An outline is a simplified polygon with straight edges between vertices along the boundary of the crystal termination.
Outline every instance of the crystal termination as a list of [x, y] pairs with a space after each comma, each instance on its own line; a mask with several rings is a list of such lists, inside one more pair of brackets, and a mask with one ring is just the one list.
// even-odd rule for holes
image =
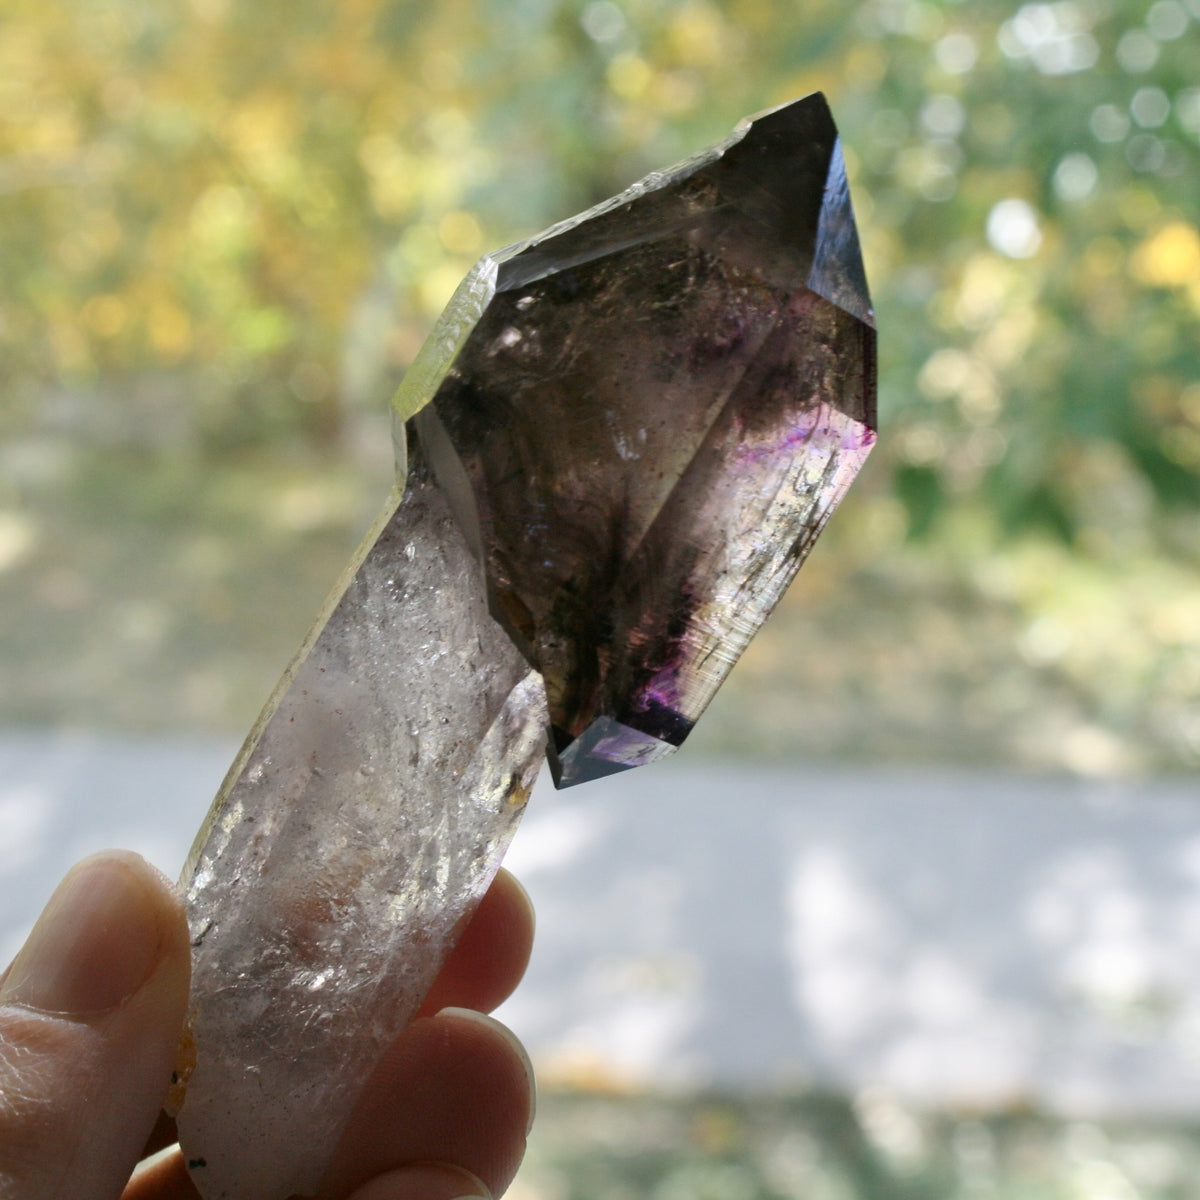
[[742, 124], [730, 141], [531, 241], [495, 255], [494, 291], [418, 424], [460, 520], [482, 546], [492, 611], [546, 680], [551, 719], [550, 761], [560, 787], [653, 761], [680, 745], [752, 635], [782, 594], [874, 442], [874, 326], [836, 131], [823, 99], [816, 95]]

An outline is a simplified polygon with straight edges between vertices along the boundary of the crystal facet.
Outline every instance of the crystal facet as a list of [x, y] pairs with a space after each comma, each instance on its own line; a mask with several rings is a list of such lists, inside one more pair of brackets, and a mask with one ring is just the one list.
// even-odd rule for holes
[[874, 442], [874, 328], [837, 135], [819, 94], [743, 122], [726, 142], [531, 240], [482, 259], [458, 291], [398, 392], [400, 484], [230, 770], [184, 872], [194, 949], [193, 993], [174, 1100], [185, 1159], [203, 1197], [269, 1200], [316, 1190], [366, 1074], [411, 1018], [500, 861], [545, 752], [560, 786], [650, 763], [679, 745], [800, 564]]

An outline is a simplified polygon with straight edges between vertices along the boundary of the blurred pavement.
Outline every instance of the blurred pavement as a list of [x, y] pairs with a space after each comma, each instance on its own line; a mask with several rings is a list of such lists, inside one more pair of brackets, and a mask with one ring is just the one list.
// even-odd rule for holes
[[[1190, 1113], [1200, 1108], [1200, 789], [1190, 781], [1120, 782], [878, 767], [806, 767], [783, 771], [715, 764], [685, 753], [672, 761], [560, 794], [540, 786], [509, 857], [538, 908], [538, 939], [526, 984], [499, 1013], [529, 1044], [547, 1079], [608, 1087], [792, 1086], [821, 1082], [852, 1088], [880, 1086], [914, 1102], [962, 1107], [1041, 1104], [1069, 1114]], [[0, 738], [0, 956], [10, 958], [60, 875], [78, 857], [105, 844], [134, 847], [173, 876], [237, 746], [226, 743], [11, 733]]]

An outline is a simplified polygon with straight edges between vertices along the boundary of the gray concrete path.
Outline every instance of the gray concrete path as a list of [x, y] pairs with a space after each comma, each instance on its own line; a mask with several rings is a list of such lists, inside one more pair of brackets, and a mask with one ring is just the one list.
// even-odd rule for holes
[[[537, 948], [525, 985], [499, 1014], [526, 1039], [547, 1076], [618, 1086], [773, 1086], [822, 1081], [852, 1088], [881, 1087], [920, 1103], [961, 1106], [1041, 1103], [1072, 1114], [1200, 1111], [1200, 787], [1192, 781], [1125, 783], [880, 768], [768, 771], [704, 763], [684, 754], [671, 762], [563, 793], [539, 789], [508, 860], [528, 886], [539, 912]], [[232, 744], [21, 735], [0, 736], [0, 955], [10, 956], [59, 876], [80, 855], [104, 845], [130, 845], [173, 875], [235, 749]]]

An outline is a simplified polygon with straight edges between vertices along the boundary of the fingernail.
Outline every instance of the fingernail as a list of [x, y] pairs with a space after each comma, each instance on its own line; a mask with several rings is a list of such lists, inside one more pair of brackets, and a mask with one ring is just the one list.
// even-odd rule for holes
[[526, 1131], [526, 1137], [531, 1132], [534, 1123], [537, 1100], [537, 1089], [535, 1072], [532, 1063], [524, 1046], [518, 1037], [502, 1023], [487, 1015], [471, 1009], [452, 1007], [441, 1009], [437, 1016], [447, 1015], [462, 1019], [468, 1019], [487, 1026], [502, 1035], [511, 1047], [524, 1069], [528, 1087], [529, 1103], [529, 1113]]
[[536, 930], [536, 911], [532, 899], [521, 880], [505, 868], [501, 867], [500, 872], [507, 876], [509, 881], [523, 900], [528, 911], [531, 927]]
[[142, 985], [154, 970], [164, 942], [158, 907], [145, 874], [150, 868], [136, 855], [110, 852], [88, 858], [73, 868], [59, 885], [12, 964], [0, 991], [0, 1003], [17, 1005], [50, 1013], [74, 1016], [99, 1015], [116, 1007]]
[[462, 1168], [439, 1163], [421, 1163], [395, 1169], [375, 1178], [355, 1191], [348, 1200], [491, 1200], [490, 1192], [478, 1178]]

